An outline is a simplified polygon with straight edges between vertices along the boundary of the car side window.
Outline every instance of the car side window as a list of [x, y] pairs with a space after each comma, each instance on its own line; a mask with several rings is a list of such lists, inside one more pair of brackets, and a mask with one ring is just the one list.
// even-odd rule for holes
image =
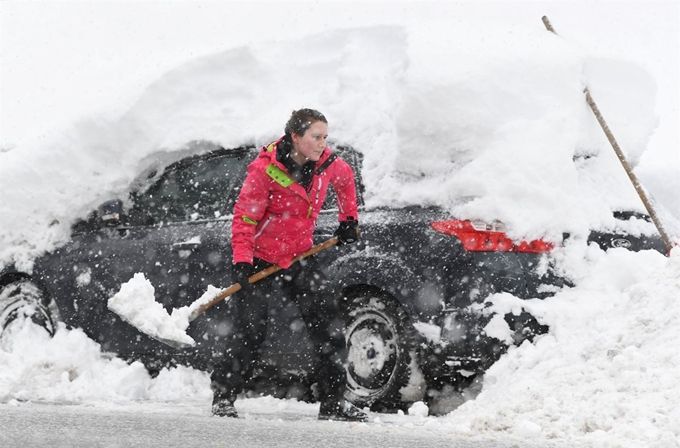
[[169, 166], [157, 181], [144, 191], [133, 195], [133, 209], [130, 217], [133, 224], [154, 224], [213, 219], [232, 212], [241, 185], [245, 177], [247, 164], [253, 159], [255, 153], [247, 148], [204, 156], [193, 157]]
[[[363, 155], [357, 151], [347, 146], [337, 146], [332, 148], [335, 153], [352, 167], [355, 175], [355, 180], [357, 196], [357, 201], [358, 205], [363, 205], [363, 193], [364, 189], [361, 174], [361, 168], [363, 159]], [[321, 211], [333, 210], [337, 210], [337, 196], [332, 186], [329, 186], [328, 192]]]

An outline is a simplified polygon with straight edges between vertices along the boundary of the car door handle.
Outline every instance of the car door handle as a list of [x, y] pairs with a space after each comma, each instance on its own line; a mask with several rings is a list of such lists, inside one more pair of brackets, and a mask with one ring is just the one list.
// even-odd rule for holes
[[179, 243], [175, 243], [172, 245], [172, 249], [174, 252], [185, 251], [191, 251], [195, 250], [200, 246], [200, 242], [183, 242]]

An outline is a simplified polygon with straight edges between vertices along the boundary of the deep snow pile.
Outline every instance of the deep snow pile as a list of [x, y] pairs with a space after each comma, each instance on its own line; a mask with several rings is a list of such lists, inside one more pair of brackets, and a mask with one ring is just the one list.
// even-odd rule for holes
[[[550, 333], [535, 344], [526, 344], [511, 350], [487, 372], [482, 393], [459, 408], [445, 419], [458, 429], [471, 432], [507, 431], [518, 436], [587, 442], [602, 446], [677, 446], [680, 441], [680, 388], [677, 381], [680, 370], [676, 347], [680, 340], [680, 249], [674, 249], [670, 259], [653, 252], [631, 253], [620, 248], [606, 253], [591, 247], [586, 249], [569, 249], [571, 262], [577, 262], [584, 275], [576, 288], [563, 291], [544, 301], [532, 301], [528, 308], [551, 326]], [[500, 296], [491, 299], [498, 306], [509, 306], [518, 299]]]
[[[151, 84], [124, 115], [102, 111], [40, 140], [0, 154], [0, 265], [14, 261], [30, 270], [31, 258], [64, 242], [71, 222], [105, 199], [121, 196], [134, 177], [154, 160], [176, 158], [188, 142], [203, 138], [228, 147], [264, 143], [278, 136], [292, 108], [317, 107], [329, 117], [331, 138], [362, 151], [366, 158], [363, 173], [369, 205], [423, 203], [440, 205], [465, 218], [500, 219], [508, 225], [510, 236], [558, 238], [564, 232], [572, 233], [571, 243], [556, 254], [562, 267], [578, 284], [548, 300], [531, 302], [532, 311], [552, 327], [549, 335], [511, 351], [489, 371], [481, 394], [446, 417], [426, 418], [422, 428], [466, 435], [502, 434], [517, 438], [556, 439], [610, 446], [674, 446], [680, 439], [678, 344], [680, 340], [680, 253], [676, 250], [669, 259], [657, 253], [603, 252], [583, 242], [589, 228], [615, 226], [610, 211], [619, 208], [643, 209], [584, 100], [581, 89], [587, 84], [633, 164], [640, 159], [656, 124], [654, 79], [636, 64], [592, 56], [547, 31], [474, 24], [451, 27], [390, 26], [331, 31], [309, 38], [236, 48], [186, 62]], [[0, 402], [19, 404], [18, 400], [101, 402], [196, 400], [208, 404], [210, 395], [206, 374], [188, 369], [173, 369], [152, 380], [139, 364], [130, 365], [105, 355], [79, 331], [60, 329], [52, 340], [27, 325], [0, 349]], [[496, 307], [513, 307], [514, 297], [503, 295], [490, 298]], [[287, 56], [294, 53], [308, 55], [303, 61]]]
[[182, 367], [170, 370], [163, 370], [158, 377], [152, 380], [144, 366], [139, 361], [129, 365], [124, 361], [102, 353], [99, 345], [91, 340], [80, 330], [66, 330], [62, 323], [52, 339], [43, 329], [29, 323], [25, 325], [12, 327], [12, 334], [0, 342], [0, 365], [2, 369], [0, 376], [0, 402], [14, 404], [18, 401], [125, 403], [131, 400], [174, 401], [202, 398], [209, 402], [211, 396], [208, 374], [191, 369]]
[[[565, 40], [545, 31], [507, 27], [503, 40], [483, 39], [475, 23], [456, 27], [380, 27], [332, 31], [300, 40], [275, 42], [234, 49], [190, 61], [164, 75], [147, 88], [130, 110], [121, 116], [96, 115], [28, 147], [1, 154], [0, 187], [4, 198], [0, 205], [0, 264], [12, 259], [28, 264], [32, 256], [67, 239], [69, 224], [107, 197], [120, 196], [138, 173], [153, 160], [170, 156], [195, 140], [208, 140], [226, 147], [264, 143], [279, 136], [292, 108], [314, 106], [329, 116], [331, 140], [355, 147], [366, 155], [363, 173], [368, 204], [438, 204], [459, 216], [506, 222], [511, 237], [559, 239], [564, 231], [582, 237], [590, 228], [613, 224], [611, 208], [643, 208], [585, 102], [581, 91], [589, 73], [607, 73], [606, 82], [588, 83], [593, 95], [616, 105], [606, 111], [610, 127], [621, 130], [617, 138], [633, 163], [638, 160], [655, 126], [654, 103], [655, 81], [641, 68], [623, 62], [616, 64], [580, 53]], [[304, 64], [285, 56], [294, 52], [309, 54]], [[626, 88], [609, 93], [606, 85], [612, 80]], [[575, 156], [589, 156], [576, 164], [572, 161]]]

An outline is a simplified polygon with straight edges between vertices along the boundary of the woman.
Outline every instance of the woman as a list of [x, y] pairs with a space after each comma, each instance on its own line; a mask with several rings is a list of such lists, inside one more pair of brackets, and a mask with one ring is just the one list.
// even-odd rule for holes
[[[280, 291], [299, 308], [318, 358], [315, 370], [320, 398], [319, 419], [354, 421], [365, 421], [368, 416], [343, 399], [346, 377], [344, 365], [346, 356], [342, 323], [334, 294], [313, 256], [291, 266], [291, 260], [309, 250], [313, 244], [313, 232], [330, 183], [337, 194], [340, 226], [336, 232], [340, 245], [356, 242], [358, 220], [354, 174], [350, 166], [325, 146], [328, 133], [327, 121], [323, 114], [313, 109], [302, 109], [293, 112], [285, 128], [285, 136], [261, 149], [259, 156], [250, 164], [235, 207], [232, 227], [233, 279], [244, 288], [230, 299], [228, 317], [232, 324], [224, 356], [212, 373], [211, 386], [214, 394], [212, 412], [219, 416], [237, 417], [234, 401], [252, 375], [254, 365], [267, 333], [268, 291]], [[249, 275], [274, 264], [285, 269], [257, 283], [248, 284]]]

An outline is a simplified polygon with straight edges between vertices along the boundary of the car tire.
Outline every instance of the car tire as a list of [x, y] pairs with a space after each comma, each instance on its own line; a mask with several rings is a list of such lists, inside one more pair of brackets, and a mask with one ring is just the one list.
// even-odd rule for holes
[[10, 334], [13, 326], [22, 324], [26, 319], [30, 319], [33, 323], [45, 329], [50, 335], [54, 335], [55, 327], [56, 309], [51, 305], [49, 300], [43, 291], [34, 283], [28, 279], [21, 279], [9, 283], [0, 287], [0, 340], [3, 340], [6, 336]]
[[413, 368], [412, 359], [416, 346], [415, 330], [407, 314], [396, 300], [384, 294], [373, 292], [363, 292], [348, 298], [345, 331], [347, 354], [347, 388], [345, 396], [351, 402], [360, 407], [367, 407], [376, 411], [387, 411], [404, 408], [414, 400], [402, 395], [401, 390], [410, 383]]

